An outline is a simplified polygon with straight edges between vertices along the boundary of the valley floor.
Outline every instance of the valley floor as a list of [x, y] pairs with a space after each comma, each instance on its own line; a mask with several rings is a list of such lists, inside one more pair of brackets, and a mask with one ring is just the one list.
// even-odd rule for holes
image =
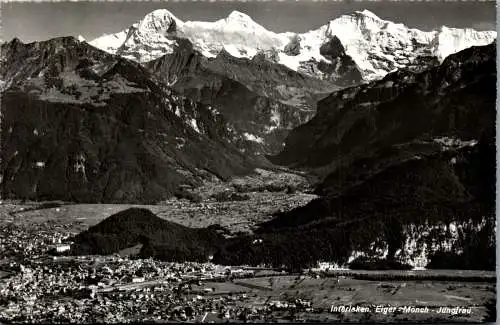
[[[140, 207], [148, 209], [161, 218], [189, 227], [200, 228], [216, 224], [226, 228], [230, 233], [251, 232], [256, 224], [272, 219], [272, 214], [279, 211], [286, 211], [306, 204], [317, 196], [299, 191], [287, 194], [283, 191], [289, 186], [301, 189], [308, 189], [308, 182], [304, 177], [292, 173], [276, 171], [257, 170], [256, 175], [237, 178], [229, 182], [214, 180], [207, 182], [201, 187], [193, 190], [193, 195], [200, 196], [201, 202], [193, 202], [186, 199], [173, 198], [154, 205], [120, 204], [71, 204], [50, 202], [45, 204], [37, 202], [3, 201], [0, 205], [0, 221], [22, 226], [41, 223], [67, 224], [71, 231], [77, 233], [102, 221], [113, 214], [132, 207]], [[239, 191], [248, 198], [240, 201], [218, 201], [212, 197], [217, 194], [225, 193], [238, 194], [238, 187], [245, 187]], [[266, 190], [266, 186], [272, 187], [272, 191]]]

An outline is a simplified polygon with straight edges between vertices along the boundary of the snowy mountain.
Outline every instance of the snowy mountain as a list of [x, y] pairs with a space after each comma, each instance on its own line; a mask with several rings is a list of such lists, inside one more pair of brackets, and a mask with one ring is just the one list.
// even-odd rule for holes
[[342, 16], [329, 22], [317, 29], [301, 34], [288, 32], [282, 33], [275, 33], [264, 28], [247, 15], [235, 10], [226, 18], [213, 22], [188, 21], [184, 22], [167, 10], [161, 9], [152, 12], [126, 30], [94, 39], [90, 44], [111, 53], [141, 62], [147, 62], [173, 52], [178, 38], [185, 38], [191, 41], [196, 49], [209, 59], [215, 57], [223, 50], [235, 57], [244, 58], [252, 58], [261, 53], [268, 59], [284, 65], [293, 70], [325, 79], [337, 66], [339, 57], [347, 55], [359, 66], [365, 80], [379, 79], [389, 72], [399, 68], [407, 68], [419, 70], [430, 65], [439, 64], [449, 55], [474, 45], [487, 45], [495, 40], [496, 31], [479, 31], [444, 27], [428, 32], [408, 28], [404, 24], [387, 21], [366, 10]]

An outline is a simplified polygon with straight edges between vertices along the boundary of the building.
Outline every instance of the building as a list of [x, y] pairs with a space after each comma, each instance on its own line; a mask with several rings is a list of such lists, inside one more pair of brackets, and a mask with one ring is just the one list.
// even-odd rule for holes
[[55, 248], [57, 253], [62, 253], [70, 250], [71, 246], [68, 244], [57, 244]]

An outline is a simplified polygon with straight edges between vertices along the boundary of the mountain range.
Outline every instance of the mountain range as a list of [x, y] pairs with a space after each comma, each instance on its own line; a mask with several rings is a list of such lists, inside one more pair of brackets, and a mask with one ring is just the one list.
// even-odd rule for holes
[[263, 54], [267, 59], [281, 64], [293, 70], [327, 80], [346, 62], [357, 64], [364, 80], [379, 79], [389, 72], [398, 69], [411, 67], [419, 70], [428, 60], [442, 62], [447, 56], [474, 45], [487, 45], [496, 38], [496, 31], [480, 31], [443, 27], [438, 30], [427, 32], [409, 28], [402, 24], [384, 20], [368, 10], [358, 11], [332, 20], [317, 29], [299, 34], [290, 32], [275, 33], [266, 29], [244, 13], [233, 11], [226, 18], [213, 22], [189, 21], [184, 22], [165, 9], [159, 9], [152, 12], [123, 31], [91, 40], [91, 44], [108, 52], [141, 62], [148, 62], [164, 55], [173, 53], [177, 38], [188, 39], [197, 51], [207, 58], [215, 58], [223, 49], [233, 57], [250, 58]]
[[306, 122], [314, 116], [317, 101], [335, 91], [382, 78], [389, 72], [397, 70], [407, 70], [418, 72], [440, 64], [446, 56], [471, 46], [490, 44], [496, 37], [496, 32], [442, 27], [438, 30], [427, 32], [408, 28], [402, 24], [383, 20], [370, 11], [357, 11], [330, 21], [319, 28], [305, 33], [274, 33], [261, 26], [246, 14], [234, 11], [225, 18], [214, 22], [182, 21], [166, 9], [159, 9], [152, 12], [123, 31], [91, 40], [90, 44], [103, 50], [141, 63], [179, 92], [195, 100], [218, 107], [239, 132], [255, 144], [253, 151], [266, 154], [275, 154], [281, 150], [285, 138], [290, 130]]

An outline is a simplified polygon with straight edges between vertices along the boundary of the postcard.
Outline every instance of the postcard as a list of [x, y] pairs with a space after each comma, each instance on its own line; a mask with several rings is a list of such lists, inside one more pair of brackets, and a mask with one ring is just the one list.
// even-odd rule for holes
[[496, 3], [491, 1], [214, 1], [12, 1], [1, 3], [0, 85], [1, 115], [0, 144], [0, 323], [43, 323], [273, 323], [479, 323], [496, 321], [496, 106], [497, 100]]

